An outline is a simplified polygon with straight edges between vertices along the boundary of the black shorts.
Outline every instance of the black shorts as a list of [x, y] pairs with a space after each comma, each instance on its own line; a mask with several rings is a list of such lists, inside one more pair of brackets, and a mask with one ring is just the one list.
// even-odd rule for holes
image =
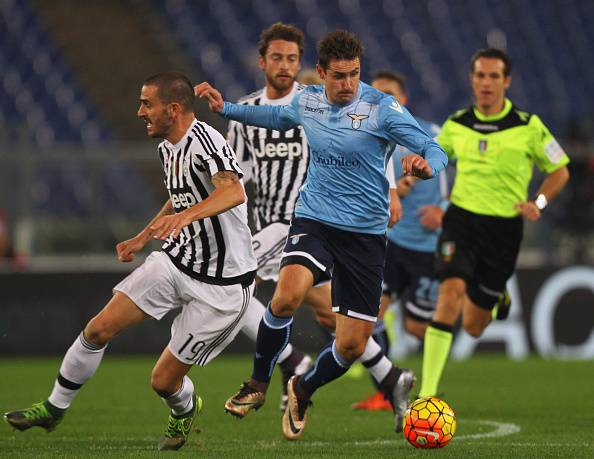
[[439, 286], [434, 269], [435, 258], [433, 252], [425, 252], [408, 249], [388, 241], [387, 252], [385, 267], [383, 293], [390, 296], [396, 295], [400, 301], [406, 314], [418, 321], [431, 322], [435, 308]]
[[440, 281], [454, 276], [466, 280], [468, 297], [478, 306], [485, 309], [492, 309], [495, 305], [499, 295], [504, 289], [507, 281], [514, 272], [523, 233], [523, 221], [521, 217], [507, 218], [480, 215], [465, 210], [454, 205], [450, 205], [444, 217], [442, 229], [437, 248], [436, 272]]
[[314, 276], [314, 284], [327, 276], [332, 278], [332, 311], [352, 317], [373, 322], [377, 320], [379, 308], [386, 250], [386, 237], [382, 235], [363, 234], [341, 230], [310, 219], [296, 218], [292, 221], [281, 262], [281, 267], [292, 264], [302, 265], [310, 269]]

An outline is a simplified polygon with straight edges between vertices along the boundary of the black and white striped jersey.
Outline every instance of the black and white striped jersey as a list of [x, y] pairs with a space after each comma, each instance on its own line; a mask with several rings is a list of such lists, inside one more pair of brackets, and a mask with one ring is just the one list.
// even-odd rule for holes
[[[301, 186], [305, 180], [309, 156], [309, 150], [305, 134], [301, 126], [283, 132], [245, 125], [235, 121], [230, 121], [227, 139], [235, 151], [246, 174], [251, 169], [251, 177], [255, 186], [253, 209], [255, 223], [258, 231], [269, 224], [277, 222], [290, 223]], [[304, 85], [294, 83], [292, 91], [286, 96], [280, 99], [267, 99], [265, 88], [244, 97], [237, 102], [246, 105], [288, 105], [296, 94], [303, 89]]]
[[[222, 285], [241, 283], [251, 283], [257, 264], [253, 253], [251, 233], [247, 221], [247, 208], [245, 203], [218, 215], [196, 221], [184, 229], [177, 238], [168, 238], [162, 247], [177, 267], [190, 276], [205, 282]], [[164, 180], [175, 212], [180, 212], [206, 199], [215, 190], [210, 178], [220, 171], [233, 171], [243, 176], [233, 151], [220, 133], [206, 123], [195, 120], [180, 141], [174, 145], [165, 139], [158, 147], [159, 154], [164, 170]]]

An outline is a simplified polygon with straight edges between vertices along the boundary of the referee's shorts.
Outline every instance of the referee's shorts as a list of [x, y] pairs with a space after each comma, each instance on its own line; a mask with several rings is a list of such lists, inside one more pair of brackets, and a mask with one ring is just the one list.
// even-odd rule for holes
[[500, 294], [504, 289], [507, 281], [514, 272], [523, 233], [523, 221], [521, 217], [505, 218], [476, 214], [451, 204], [444, 217], [442, 229], [437, 248], [436, 265], [436, 275], [440, 281], [454, 277], [466, 280], [468, 297], [478, 306], [485, 309], [493, 309]]

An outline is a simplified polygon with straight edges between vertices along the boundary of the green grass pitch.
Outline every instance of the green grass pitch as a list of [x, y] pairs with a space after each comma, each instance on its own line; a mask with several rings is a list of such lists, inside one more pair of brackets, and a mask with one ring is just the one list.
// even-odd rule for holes
[[[440, 450], [416, 450], [392, 430], [392, 419], [389, 413], [353, 412], [349, 406], [373, 390], [366, 376], [357, 379], [348, 375], [316, 392], [307, 428], [301, 441], [290, 443], [282, 438], [278, 408], [279, 376], [275, 375], [267, 404], [259, 411], [240, 421], [224, 413], [222, 407], [225, 400], [250, 373], [251, 356], [228, 356], [218, 358], [206, 368], [195, 368], [189, 373], [205, 403], [203, 411], [195, 423], [200, 432], [193, 432], [184, 448], [176, 453], [155, 451], [156, 442], [165, 426], [167, 409], [150, 388], [150, 373], [154, 359], [143, 357], [114, 357], [107, 355], [95, 377], [84, 387], [59, 428], [50, 435], [37, 428], [23, 433], [14, 431], [5, 424], [0, 425], [0, 457], [156, 457], [160, 456], [224, 458], [342, 458], [347, 457], [392, 458], [396, 457], [483, 458], [563, 458], [594, 457], [594, 407], [592, 395], [594, 368], [593, 362], [565, 362], [532, 358], [526, 361], [512, 362], [500, 356], [484, 354], [464, 362], [449, 362], [444, 379], [445, 398], [455, 410], [458, 420], [457, 434], [451, 444]], [[21, 408], [47, 397], [59, 364], [58, 358], [16, 359], [0, 359], [0, 411]], [[420, 372], [421, 360], [417, 357], [403, 363]]]

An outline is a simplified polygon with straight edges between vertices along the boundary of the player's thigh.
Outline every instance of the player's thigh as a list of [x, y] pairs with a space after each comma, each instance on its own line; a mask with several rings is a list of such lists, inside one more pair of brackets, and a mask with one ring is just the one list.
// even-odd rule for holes
[[254, 254], [257, 260], [257, 274], [260, 279], [278, 281], [281, 259], [289, 230], [289, 225], [278, 222], [268, 225], [253, 235], [253, 244]]
[[272, 302], [273, 313], [283, 316], [290, 315], [303, 301], [308, 290], [314, 285], [330, 278], [333, 261], [332, 257], [327, 249], [325, 241], [327, 229], [320, 223], [307, 219], [295, 218], [291, 225], [281, 259], [281, 268], [277, 285]]
[[384, 235], [364, 234], [335, 230], [330, 241], [334, 264], [332, 275], [332, 310], [340, 314], [369, 321], [376, 322], [379, 311], [386, 251], [386, 239]]
[[183, 287], [185, 294], [184, 298], [185, 303], [171, 325], [171, 338], [168, 347], [172, 355], [183, 364], [204, 366], [224, 350], [242, 328], [250, 300], [253, 294], [254, 284], [248, 285], [235, 284], [226, 286], [207, 284], [186, 276]]
[[154, 390], [164, 397], [170, 396], [179, 390], [184, 376], [188, 373], [192, 366], [191, 364], [187, 364], [182, 362], [171, 353], [170, 349], [166, 346], [152, 371], [151, 380], [151, 384]]
[[307, 292], [305, 298], [305, 303], [311, 308], [315, 315], [318, 322], [324, 327], [330, 331], [334, 331], [336, 325], [335, 320], [335, 315], [332, 311], [331, 292], [331, 283], [327, 281], [310, 288]]
[[485, 236], [479, 233], [478, 222], [479, 216], [452, 205], [450, 205], [443, 219], [442, 231], [438, 240], [435, 264], [435, 275], [442, 282], [449, 278], [459, 278], [469, 281], [473, 279], [477, 263], [481, 240]]
[[355, 318], [340, 314], [336, 314], [336, 347], [339, 353], [345, 358], [350, 361], [354, 361], [363, 354], [367, 341], [373, 332], [374, 327], [374, 323], [370, 321]]
[[405, 267], [409, 281], [401, 297], [401, 303], [404, 310], [405, 316], [408, 320], [405, 323], [408, 332], [418, 336], [422, 328], [420, 324], [428, 324], [431, 320], [435, 312], [439, 288], [439, 282], [435, 275], [434, 266], [434, 255], [430, 252], [426, 252], [407, 250], [407, 257], [410, 261]]
[[84, 329], [85, 338], [97, 344], [103, 344], [107, 342], [124, 330], [151, 317], [140, 309], [131, 299], [121, 292], [115, 292], [113, 296], [106, 306], [94, 317], [89, 322]]

